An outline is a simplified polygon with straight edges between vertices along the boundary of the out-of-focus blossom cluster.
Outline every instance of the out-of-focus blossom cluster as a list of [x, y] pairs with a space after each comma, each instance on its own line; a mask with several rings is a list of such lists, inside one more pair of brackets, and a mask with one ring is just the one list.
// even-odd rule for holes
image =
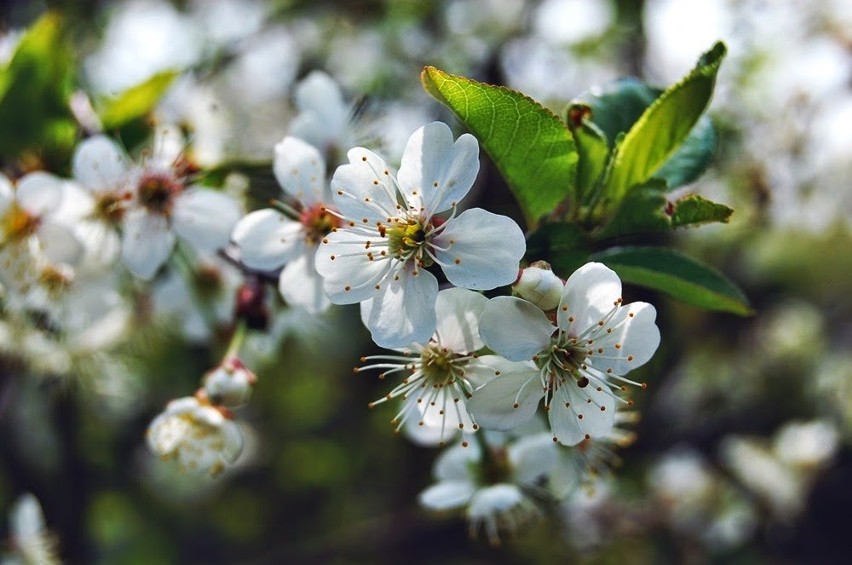
[[[805, 521], [812, 491], [852, 438], [852, 356], [843, 259], [852, 217], [852, 170], [848, 134], [852, 126], [852, 10], [844, 0], [766, 2], [647, 0], [638, 16], [611, 0], [453, 0], [431, 3], [364, 2], [370, 7], [315, 9], [305, 2], [129, 0], [105, 5], [100, 36], [85, 46], [75, 110], [81, 133], [63, 173], [39, 171], [38, 159], [4, 167], [0, 182], [0, 353], [11, 369], [0, 367], [0, 417], [24, 467], [55, 475], [71, 460], [47, 412], [63, 404], [53, 397], [79, 392], [99, 472], [117, 464], [102, 453], [119, 445], [104, 432], [125, 429], [151, 452], [121, 445], [143, 489], [175, 494], [182, 486], [201, 498], [218, 491], [200, 476], [228, 480], [253, 465], [274, 467], [272, 483], [291, 492], [341, 480], [339, 468], [365, 470], [364, 460], [390, 461], [382, 441], [363, 440], [356, 455], [332, 445], [362, 380], [344, 382], [335, 359], [371, 348], [355, 372], [377, 371], [382, 389], [369, 389], [371, 411], [420, 448], [442, 448], [416, 502], [431, 512], [461, 516], [471, 536], [495, 544], [533, 539], [542, 520], [558, 516], [560, 557], [619, 546], [626, 539], [676, 536], [678, 557], [732, 555], [776, 525]], [[723, 69], [712, 111], [720, 133], [719, 165], [691, 189], [735, 203], [734, 230], [693, 232], [681, 238], [753, 284], [758, 315], [744, 322], [710, 319], [674, 307], [658, 320], [653, 294], [624, 304], [620, 277], [599, 262], [559, 274], [542, 261], [525, 267], [526, 235], [504, 206], [493, 210], [483, 187], [492, 180], [475, 137], [455, 131], [417, 82], [424, 64], [518, 89], [558, 112], [579, 93], [631, 73], [661, 85], [681, 76], [702, 49], [721, 36], [730, 45], [731, 64]], [[177, 73], [151, 114], [145, 135], [103, 128], [94, 109], [156, 74]], [[3, 563], [59, 562], [37, 499], [25, 495], [13, 506]], [[1, 29], [0, 65], [8, 64], [23, 32]], [[178, 478], [151, 464], [151, 454], [177, 463]], [[814, 261], [808, 268], [790, 267], [790, 258]], [[255, 509], [258, 523], [278, 518]]]

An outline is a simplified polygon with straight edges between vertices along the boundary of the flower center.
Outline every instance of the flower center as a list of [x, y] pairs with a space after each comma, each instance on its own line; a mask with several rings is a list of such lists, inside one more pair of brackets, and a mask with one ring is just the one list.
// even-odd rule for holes
[[72, 282], [71, 276], [59, 268], [51, 266], [48, 266], [41, 271], [39, 275], [39, 282], [48, 292], [52, 296], [57, 296], [69, 287]]
[[462, 356], [455, 353], [451, 352], [435, 343], [431, 343], [421, 351], [421, 369], [426, 379], [434, 386], [440, 387], [453, 384], [464, 372], [454, 361]]
[[324, 236], [331, 232], [333, 229], [342, 226], [342, 221], [336, 216], [331, 214], [325, 205], [317, 204], [302, 211], [300, 215], [299, 220], [305, 228], [307, 242], [311, 245], [322, 240]]
[[166, 215], [170, 213], [173, 203], [174, 197], [183, 190], [183, 185], [170, 174], [159, 172], [147, 173], [140, 179], [138, 186], [138, 194], [140, 203], [151, 212]]
[[425, 268], [433, 264], [433, 260], [423, 251], [430, 231], [430, 225], [423, 226], [419, 218], [395, 218], [392, 226], [388, 227], [381, 226], [380, 233], [387, 236], [389, 253], [401, 260], [406, 261], [412, 257], [416, 258], [418, 267]]
[[560, 385], [568, 382], [568, 378], [573, 378], [579, 388], [585, 388], [589, 383], [589, 379], [582, 374], [581, 369], [588, 352], [583, 348], [576, 338], [572, 338], [563, 332], [559, 332], [557, 336], [553, 337], [549, 346], [536, 355], [533, 359], [539, 369], [546, 378], [547, 387], [552, 391]]
[[2, 241], [20, 240], [35, 233], [40, 223], [40, 218], [23, 209], [17, 202], [13, 202], [0, 222], [4, 236]]
[[125, 205], [129, 195], [113, 192], [98, 195], [94, 208], [94, 217], [100, 219], [107, 223], [115, 225], [120, 224], [124, 216], [126, 208]]

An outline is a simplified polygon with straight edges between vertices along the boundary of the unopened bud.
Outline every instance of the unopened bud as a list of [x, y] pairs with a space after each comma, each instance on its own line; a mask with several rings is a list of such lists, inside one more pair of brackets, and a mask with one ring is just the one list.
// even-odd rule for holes
[[513, 293], [518, 296], [536, 305], [545, 311], [554, 310], [559, 304], [565, 283], [550, 270], [550, 265], [542, 261], [537, 261], [521, 271], [517, 281], [513, 285]]
[[214, 404], [219, 404], [229, 407], [236, 407], [245, 404], [248, 400], [257, 377], [236, 357], [231, 357], [224, 360], [222, 364], [206, 374], [204, 378], [204, 390], [208, 399]]
[[237, 291], [235, 309], [235, 318], [245, 320], [248, 329], [265, 331], [269, 323], [269, 312], [266, 302], [266, 293], [264, 283], [256, 277], [248, 277], [245, 283], [239, 287]]

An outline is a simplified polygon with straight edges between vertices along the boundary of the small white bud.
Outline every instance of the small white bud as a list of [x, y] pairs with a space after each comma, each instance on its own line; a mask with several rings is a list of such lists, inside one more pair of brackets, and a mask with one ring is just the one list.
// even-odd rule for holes
[[246, 403], [250, 397], [253, 386], [256, 381], [256, 376], [236, 357], [229, 357], [220, 365], [205, 375], [204, 380], [204, 390], [207, 396], [213, 404], [220, 404], [231, 408], [240, 406]]
[[514, 294], [536, 305], [545, 311], [553, 310], [558, 307], [563, 291], [565, 283], [550, 270], [550, 266], [545, 262], [537, 261], [521, 271], [517, 281], [513, 285]]

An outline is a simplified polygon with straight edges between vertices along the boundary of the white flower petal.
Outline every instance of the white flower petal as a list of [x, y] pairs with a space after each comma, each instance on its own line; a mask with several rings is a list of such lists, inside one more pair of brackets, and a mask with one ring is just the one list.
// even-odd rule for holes
[[273, 167], [275, 177], [285, 192], [294, 197], [300, 202], [308, 207], [328, 201], [331, 197], [325, 182], [325, 171], [326, 167], [324, 159], [315, 147], [296, 137], [287, 136], [273, 148], [275, 152]]
[[408, 417], [403, 421], [402, 432], [409, 441], [416, 445], [424, 447], [436, 447], [440, 445], [445, 445], [449, 442], [447, 431], [443, 430], [439, 427], [426, 426], [413, 417]]
[[[420, 413], [420, 419], [418, 424], [439, 430], [441, 439], [446, 442], [459, 431], [470, 432], [474, 431], [474, 422], [465, 406], [465, 398], [456, 387], [447, 387], [436, 390], [424, 391], [417, 393], [412, 392], [404, 402], [412, 404], [411, 408]], [[424, 400], [418, 403], [418, 398], [422, 398]]]
[[321, 71], [312, 71], [295, 87], [295, 104], [300, 113], [292, 122], [290, 128], [291, 134], [324, 149], [327, 144], [341, 141], [348, 122], [349, 108], [345, 103], [340, 87], [329, 75]]
[[273, 209], [263, 209], [252, 212], [239, 220], [232, 231], [231, 238], [240, 249], [240, 261], [251, 269], [266, 270], [277, 269], [304, 251], [305, 234], [303, 225], [290, 219]]
[[39, 242], [41, 246], [41, 250], [49, 261], [74, 266], [79, 264], [85, 253], [85, 248], [70, 228], [51, 222], [45, 222], [39, 228]]
[[601, 263], [587, 263], [575, 271], [568, 279], [565, 286], [557, 313], [557, 322], [560, 328], [573, 336], [577, 336], [587, 329], [601, 320], [613, 309], [615, 302], [621, 298], [622, 287], [621, 282], [616, 273]]
[[16, 198], [20, 206], [29, 213], [38, 216], [47, 214], [61, 206], [63, 195], [62, 180], [48, 173], [37, 171], [26, 175], [17, 182]]
[[455, 353], [472, 353], [482, 348], [483, 344], [479, 334], [479, 318], [489, 300], [479, 293], [460, 288], [451, 288], [440, 291], [437, 296], [436, 307], [437, 322], [436, 333], [440, 345]]
[[376, 232], [374, 239], [356, 232], [337, 230], [327, 235], [324, 241], [318, 247], [315, 259], [317, 270], [324, 280], [324, 290], [334, 304], [358, 303], [373, 297], [379, 290], [375, 288], [387, 274], [401, 268], [396, 260], [379, 258], [373, 255], [369, 248], [373, 243], [380, 243], [381, 239]]
[[502, 373], [474, 392], [472, 398], [467, 401], [468, 408], [478, 424], [485, 429], [503, 431], [510, 430], [530, 420], [536, 412], [539, 402], [543, 395], [539, 373], [537, 368], [530, 364], [514, 372]]
[[411, 135], [404, 151], [398, 176], [399, 185], [409, 205], [417, 210], [424, 208], [427, 216], [446, 210], [461, 200], [472, 187], [479, 169], [479, 149], [477, 139], [469, 134], [463, 134], [454, 143], [451, 129], [443, 122], [433, 122], [418, 129]]
[[165, 170], [171, 169], [178, 162], [186, 147], [186, 141], [182, 131], [179, 127], [173, 124], [158, 124], [153, 134], [152, 151], [147, 165], [153, 168]]
[[519, 226], [510, 218], [477, 208], [467, 210], [458, 216], [448, 221], [442, 231], [431, 240], [436, 247], [435, 254], [447, 277], [454, 285], [477, 290], [487, 290], [513, 283], [518, 277], [520, 260], [526, 252], [525, 238]]
[[213, 252], [226, 246], [230, 238], [231, 231], [241, 215], [239, 204], [229, 195], [208, 189], [194, 188], [184, 192], [174, 200], [173, 226], [176, 233], [201, 251]]
[[466, 481], [473, 482], [475, 478], [473, 474], [474, 466], [479, 460], [481, 456], [481, 451], [478, 443], [474, 443], [467, 447], [458, 444], [447, 448], [440, 453], [435, 460], [433, 466], [433, 476], [437, 482], [448, 481]]
[[435, 308], [438, 291], [438, 282], [431, 273], [418, 269], [416, 275], [410, 267], [397, 272], [398, 276], [386, 281], [370, 300], [361, 304], [362, 320], [371, 333], [372, 340], [379, 346], [390, 349], [408, 346], [413, 343], [426, 343], [435, 332], [437, 322]]
[[541, 484], [541, 478], [547, 478], [560, 464], [559, 447], [553, 441], [550, 433], [539, 433], [522, 437], [508, 446], [508, 456], [515, 481], [525, 486], [537, 486]]
[[220, 431], [222, 443], [220, 450], [221, 456], [227, 461], [231, 463], [236, 461], [243, 449], [243, 437], [238, 424], [227, 419], [220, 427]]
[[463, 507], [470, 500], [476, 490], [475, 485], [469, 481], [443, 481], [427, 488], [418, 495], [418, 502], [427, 509], [438, 511], [446, 510]]
[[327, 310], [332, 303], [323, 289], [323, 281], [317, 272], [314, 264], [315, 254], [312, 249], [295, 258], [286, 265], [280, 274], [278, 287], [281, 295], [288, 304], [301, 307], [311, 314], [318, 314]]
[[469, 361], [464, 368], [464, 377], [477, 389], [502, 374], [528, 370], [530, 366], [528, 362], [510, 361], [498, 355], [483, 355]]
[[[602, 331], [594, 343], [595, 353], [586, 360], [592, 367], [606, 373], [610, 368], [615, 375], [622, 375], [646, 363], [652, 357], [660, 343], [660, 332], [655, 323], [656, 310], [652, 305], [642, 302], [636, 302], [620, 308], [618, 313], [605, 325], [604, 330], [612, 328], [613, 332]], [[598, 353], [597, 348], [603, 349], [603, 353]]]
[[80, 143], [76, 148], [72, 161], [73, 177], [88, 190], [95, 193], [114, 191], [123, 188], [130, 168], [126, 155], [118, 145], [109, 137], [102, 135], [96, 135]]
[[490, 299], [480, 318], [480, 333], [483, 341], [489, 348], [510, 360], [517, 361], [529, 360], [546, 346], [552, 333], [555, 329], [542, 310], [528, 302], [516, 297], [501, 296]]
[[6, 209], [14, 198], [14, 193], [12, 184], [6, 175], [0, 173], [0, 214], [5, 213]]
[[599, 390], [592, 384], [581, 389], [572, 381], [559, 386], [551, 401], [550, 408], [547, 412], [553, 435], [563, 445], [573, 446], [585, 440], [603, 437], [611, 431], [614, 425], [615, 413], [615, 401], [611, 394], [607, 394], [606, 389]]
[[168, 258], [171, 253], [175, 243], [175, 235], [170, 231], [167, 219], [162, 216], [147, 213], [143, 210], [131, 210], [126, 216], [124, 223], [124, 235], [122, 242], [121, 256], [124, 264], [134, 275], [144, 279], [151, 279], [157, 271]]
[[330, 183], [334, 202], [343, 215], [355, 221], [366, 218], [371, 225], [378, 221], [387, 222], [389, 218], [398, 216], [396, 196], [397, 192], [389, 167], [378, 155], [362, 147], [356, 147], [348, 151], [349, 164], [342, 165], [337, 168]]

